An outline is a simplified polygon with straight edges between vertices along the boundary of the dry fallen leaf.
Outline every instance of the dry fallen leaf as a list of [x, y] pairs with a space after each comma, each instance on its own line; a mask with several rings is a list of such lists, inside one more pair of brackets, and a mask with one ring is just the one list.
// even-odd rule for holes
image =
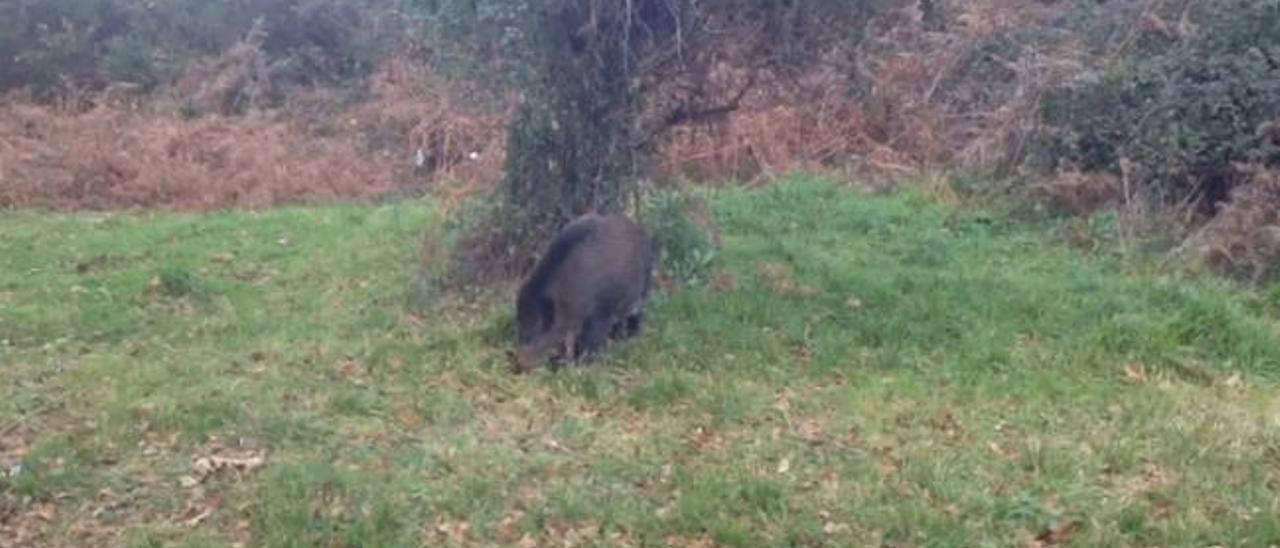
[[717, 450], [724, 445], [723, 437], [699, 425], [690, 436], [690, 443], [695, 446], [698, 451], [703, 452], [709, 452]]
[[655, 516], [660, 519], [664, 519], [670, 515], [674, 508], [674, 502], [668, 504], [658, 508], [655, 512]]
[[242, 475], [256, 470], [265, 464], [265, 452], [253, 452], [238, 456], [230, 456], [216, 455], [198, 458], [193, 461], [194, 476], [185, 476], [179, 480], [181, 485], [189, 488], [201, 483], [213, 474], [229, 470]]
[[57, 517], [57, 507], [49, 503], [45, 503], [37, 506], [35, 512], [36, 517], [45, 522], [53, 522]]
[[363, 377], [367, 376], [368, 371], [366, 366], [360, 362], [349, 359], [342, 359], [335, 365], [340, 374], [350, 380], [355, 384], [363, 384]]
[[989, 442], [988, 447], [991, 452], [997, 455], [1002, 457], [1007, 456], [1005, 452], [998, 443], [994, 442]]
[[838, 523], [831, 521], [827, 521], [824, 525], [823, 529], [825, 534], [833, 535], [848, 531], [851, 527], [845, 523]]
[[1146, 381], [1146, 375], [1145, 368], [1140, 364], [1129, 363], [1124, 365], [1124, 371], [1126, 379], [1132, 382], [1139, 383]]
[[706, 536], [691, 538], [672, 535], [664, 539], [664, 545], [673, 548], [710, 548], [717, 545], [712, 539]]
[[1068, 543], [1081, 524], [1076, 521], [1069, 521], [1069, 522], [1052, 527], [1046, 529], [1035, 537], [1036, 546], [1040, 547], [1055, 546]]
[[261, 454], [253, 454], [241, 457], [234, 457], [212, 456], [196, 460], [196, 466], [197, 470], [205, 470], [213, 472], [226, 469], [232, 469], [238, 472], [247, 472], [255, 470], [265, 464], [265, 456]]
[[827, 498], [834, 499], [838, 497], [840, 489], [840, 482], [839, 475], [833, 470], [829, 470], [824, 473], [820, 483], [823, 495]]
[[1235, 373], [1220, 381], [1221, 385], [1228, 388], [1239, 388], [1243, 386], [1243, 379], [1239, 373]]
[[519, 521], [523, 516], [522, 512], [517, 511], [516, 513], [507, 516], [502, 519], [497, 526], [496, 531], [497, 540], [504, 543], [509, 543], [514, 539], [517, 532], [517, 526]]
[[1151, 514], [1154, 519], [1161, 520], [1165, 519], [1171, 516], [1176, 509], [1176, 508], [1173, 502], [1166, 500], [1161, 500], [1154, 503], [1152, 509]]
[[195, 527], [207, 519], [214, 512], [214, 508], [210, 507], [206, 507], [194, 516], [186, 520], [184, 524], [189, 527]]
[[777, 469], [778, 474], [785, 474], [790, 471], [791, 466], [789, 458], [784, 457], [778, 464]]
[[685, 544], [686, 548], [710, 548], [716, 545], [712, 538], [704, 536], [693, 540]]
[[819, 293], [817, 289], [797, 282], [789, 266], [778, 263], [759, 263], [757, 267], [757, 271], [771, 287], [773, 291], [781, 295], [786, 296], [813, 297]]
[[732, 291], [736, 289], [736, 281], [732, 275], [722, 272], [713, 273], [710, 286], [714, 291], [723, 292]]
[[436, 529], [438, 533], [445, 535], [451, 540], [456, 543], [465, 545], [468, 544], [467, 537], [471, 526], [469, 522], [460, 521], [456, 522], [445, 523], [438, 525]]
[[422, 422], [422, 417], [414, 407], [406, 405], [402, 405], [396, 409], [396, 416], [402, 426], [409, 429], [417, 428]]
[[796, 429], [797, 438], [812, 444], [820, 444], [826, 441], [824, 430], [822, 423], [815, 419], [804, 419], [798, 422]]
[[223, 506], [224, 502], [222, 498], [217, 496], [206, 498], [200, 490], [197, 490], [188, 501], [181, 518], [182, 523], [188, 527], [194, 527], [198, 526], [205, 521], [217, 510]]
[[961, 426], [950, 411], [943, 411], [932, 419], [931, 423], [934, 428], [942, 432], [949, 437], [953, 437], [959, 434], [962, 430]]

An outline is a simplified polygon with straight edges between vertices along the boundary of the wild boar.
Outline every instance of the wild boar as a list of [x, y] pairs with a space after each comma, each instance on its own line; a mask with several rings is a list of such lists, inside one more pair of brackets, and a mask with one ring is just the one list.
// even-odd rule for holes
[[624, 216], [586, 214], [567, 224], [556, 236], [518, 292], [516, 302], [517, 351], [515, 356], [517, 371], [531, 371], [554, 347], [568, 348], [574, 361], [590, 363], [597, 357], [610, 338], [626, 338], [638, 334], [644, 322], [644, 304], [651, 288], [654, 253], [652, 240], [642, 227]]

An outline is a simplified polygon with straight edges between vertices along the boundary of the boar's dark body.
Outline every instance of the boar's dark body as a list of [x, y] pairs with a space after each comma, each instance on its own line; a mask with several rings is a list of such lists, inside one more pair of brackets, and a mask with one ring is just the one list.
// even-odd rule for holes
[[516, 356], [518, 370], [525, 371], [532, 369], [553, 349], [571, 342], [573, 359], [591, 361], [611, 337], [630, 337], [640, 332], [644, 318], [644, 304], [650, 290], [654, 255], [652, 241], [644, 229], [624, 216], [587, 214], [566, 225], [554, 239], [517, 294], [516, 313], [518, 348]]

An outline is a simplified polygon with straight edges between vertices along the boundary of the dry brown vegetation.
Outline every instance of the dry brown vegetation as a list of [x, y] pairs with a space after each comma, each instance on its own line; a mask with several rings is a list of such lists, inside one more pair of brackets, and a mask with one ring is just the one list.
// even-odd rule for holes
[[290, 91], [283, 107], [274, 111], [260, 110], [258, 100], [272, 85], [249, 38], [218, 58], [195, 64], [170, 92], [143, 101], [120, 87], [53, 105], [38, 105], [13, 96], [0, 102], [0, 207], [34, 207], [95, 210], [140, 207], [158, 207], [193, 210], [368, 199], [430, 183], [447, 193], [469, 192], [495, 182], [501, 169], [505, 116], [470, 106], [453, 86], [392, 55], [371, 78], [367, 98], [350, 107], [340, 91], [303, 87]]
[[[142, 99], [121, 88], [50, 108], [9, 97], [0, 108], [0, 206], [104, 209], [127, 207], [219, 208], [367, 198], [406, 188], [451, 181], [463, 193], [491, 187], [500, 176], [509, 108], [480, 108], [455, 86], [399, 53], [385, 59], [369, 82], [366, 96], [353, 102], [344, 92], [319, 88], [283, 88], [261, 50], [262, 36], [256, 29], [220, 56], [193, 62], [171, 90]], [[967, 4], [950, 29], [931, 31], [916, 4], [907, 2], [878, 21], [864, 60], [856, 65], [834, 54], [803, 80], [755, 87], [736, 113], [674, 130], [663, 143], [663, 165], [666, 176], [750, 180], [798, 169], [854, 168], [866, 175], [909, 176], [927, 167], [1008, 163], [1033, 112], [1035, 89], [1071, 75], [1076, 65], [1058, 60], [1016, 67], [1016, 89], [999, 104], [978, 105], [990, 84], [960, 74], [978, 47], [1000, 33], [1044, 19], [1051, 10], [1022, 0], [992, 0]], [[718, 73], [726, 95], [739, 91], [741, 78], [729, 66]], [[859, 72], [869, 91], [861, 96], [846, 74]], [[267, 98], [284, 94], [283, 107], [269, 111]]]
[[1182, 250], [1194, 252], [1195, 256], [1222, 274], [1259, 281], [1272, 274], [1280, 261], [1280, 170], [1257, 168], [1247, 168], [1251, 175], [1248, 183], [1236, 189], [1231, 199], [1218, 214], [1189, 239]]
[[287, 123], [213, 116], [192, 120], [152, 117], [103, 106], [81, 114], [65, 114], [23, 105], [6, 105], [1, 111], [5, 157], [0, 170], [5, 183], [0, 193], [0, 205], [87, 209], [105, 209], [135, 206], [164, 206], [195, 209], [264, 206], [289, 202], [368, 197], [394, 188], [391, 168], [364, 157], [352, 143], [333, 138], [315, 138], [292, 130]]
[[[743, 178], [768, 177], [796, 169], [851, 168], [864, 177], [899, 179], [941, 167], [974, 167], [1012, 170], [1022, 156], [1027, 135], [1035, 126], [1036, 105], [1043, 90], [1060, 85], [1083, 72], [1080, 51], [1069, 44], [1037, 46], [1045, 51], [1025, 52], [1014, 61], [987, 54], [986, 49], [1009, 33], [1042, 25], [1065, 9], [1016, 0], [985, 0], [957, 5], [953, 25], [936, 29], [917, 3], [905, 3], [876, 20], [858, 62], [832, 55], [803, 80], [749, 94], [738, 112], [706, 124], [678, 129], [664, 147], [668, 170], [710, 178]], [[725, 90], [735, 90], [731, 71], [724, 71]]]
[[[40, 207], [69, 210], [156, 207], [196, 210], [364, 199], [426, 189], [455, 198], [490, 189], [501, 179], [508, 125], [517, 95], [482, 103], [462, 85], [430, 71], [412, 44], [384, 57], [359, 90], [290, 85], [262, 51], [263, 35], [255, 28], [221, 55], [194, 61], [171, 87], [143, 95], [125, 84], [51, 105], [37, 104], [14, 94], [0, 101], [0, 207]], [[1037, 109], [1048, 90], [1069, 86], [1092, 67], [1106, 66], [1136, 47], [1144, 33], [1176, 38], [1194, 32], [1186, 17], [1194, 1], [1152, 0], [1115, 8], [1095, 33], [1050, 32], [1071, 7], [1025, 0], [984, 0], [937, 4], [949, 11], [941, 17], [921, 10], [922, 3], [902, 1], [876, 18], [856, 56], [833, 51], [802, 78], [784, 81], [767, 78], [744, 88], [745, 72], [724, 65], [712, 73], [712, 87], [737, 109], [671, 130], [661, 142], [659, 177], [760, 182], [794, 170], [848, 170], [866, 183], [888, 183], [950, 168], [976, 168], [1022, 176], [1031, 136], [1040, 129]], [[1274, 171], [1262, 169], [1188, 245], [1219, 270], [1254, 278], [1266, 275], [1276, 258]], [[1029, 194], [1059, 212], [1079, 215], [1119, 205], [1127, 232], [1137, 233], [1158, 214], [1162, 232], [1174, 217], [1127, 189], [1123, 175], [1084, 171], [1070, 165], [1030, 178]]]

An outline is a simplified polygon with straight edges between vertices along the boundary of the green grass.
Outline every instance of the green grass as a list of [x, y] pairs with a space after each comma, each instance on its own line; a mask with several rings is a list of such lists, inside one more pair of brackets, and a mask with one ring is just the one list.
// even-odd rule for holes
[[[784, 546], [803, 545], [1018, 546], [1043, 538], [1073, 546], [1263, 546], [1280, 543], [1280, 372], [1279, 292], [1165, 274], [1148, 258], [1123, 256], [1107, 241], [1088, 254], [1065, 245], [1065, 223], [1015, 209], [947, 205], [908, 191], [874, 196], [797, 178], [767, 189], [706, 191], [722, 241], [710, 285], [658, 293], [644, 336], [617, 348], [599, 368], [516, 377], [508, 369], [510, 298], [427, 294], [418, 276], [420, 236], [439, 219], [429, 206], [411, 203], [191, 215], [60, 215], [17, 212], [0, 219], [0, 463], [22, 458], [16, 474], [0, 479], [0, 535], [20, 529], [43, 545], [313, 546], [486, 545], [671, 545]], [[193, 459], [242, 446], [267, 449], [267, 465], [246, 475], [217, 474], [195, 489], [180, 485]], [[184, 522], [204, 508], [214, 511], [195, 526]]]

